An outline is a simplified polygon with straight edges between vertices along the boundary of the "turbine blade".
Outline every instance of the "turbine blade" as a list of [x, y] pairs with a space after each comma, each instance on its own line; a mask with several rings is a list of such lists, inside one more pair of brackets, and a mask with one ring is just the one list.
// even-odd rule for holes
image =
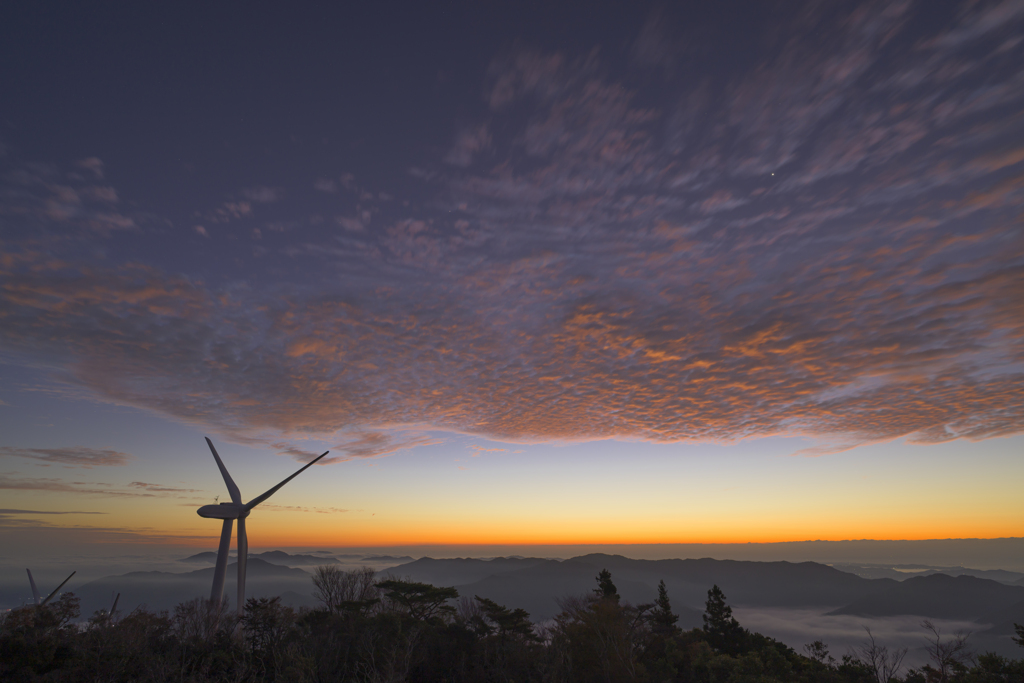
[[222, 530], [215, 568], [211, 593], [211, 601], [216, 603], [218, 611], [221, 607], [220, 604], [223, 597], [223, 590], [230, 546], [230, 542], [233, 524], [233, 519], [225, 519], [222, 526]]
[[34, 604], [38, 605], [42, 601], [30, 570], [26, 568], [31, 588], [33, 600]]
[[312, 461], [301, 468], [296, 472], [282, 481], [278, 484], [264, 493], [254, 499], [245, 505], [244, 509], [248, 511], [264, 501], [291, 480], [297, 476], [306, 469], [327, 455], [329, 450], [316, 458]]
[[244, 615], [246, 570], [248, 548], [244, 517], [238, 518], [238, 525], [237, 546], [238, 550], [237, 567], [238, 572], [237, 581], [237, 612], [240, 617]]
[[112, 616], [115, 614], [120, 595], [120, 593], [117, 593], [109, 613], [107, 615]]
[[73, 571], [61, 584], [40, 603], [42, 605], [46, 605], [74, 575], [77, 571]]
[[220, 470], [230, 495], [232, 502], [238, 504], [242, 503], [240, 492], [237, 486], [231, 477], [211, 441], [207, 436], [206, 440]]

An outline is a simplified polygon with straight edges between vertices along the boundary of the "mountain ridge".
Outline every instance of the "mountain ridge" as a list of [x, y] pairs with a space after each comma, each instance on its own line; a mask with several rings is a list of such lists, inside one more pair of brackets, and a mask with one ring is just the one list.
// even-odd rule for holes
[[933, 618], [975, 620], [1008, 605], [1024, 600], [1024, 587], [1007, 585], [993, 580], [964, 575], [953, 577], [938, 573], [905, 580], [874, 596], [869, 596], [832, 611], [829, 615], [849, 615], [878, 617], [887, 616], [912, 615]]

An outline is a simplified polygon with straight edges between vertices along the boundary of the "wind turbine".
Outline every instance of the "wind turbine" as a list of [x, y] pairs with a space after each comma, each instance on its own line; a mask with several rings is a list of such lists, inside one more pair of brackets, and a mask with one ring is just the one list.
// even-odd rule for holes
[[34, 604], [38, 606], [45, 606], [72, 577], [77, 572], [74, 571], [52, 592], [44, 599], [41, 598], [33, 577], [30, 570], [26, 569], [32, 593]]
[[216, 563], [210, 600], [219, 604], [222, 598], [233, 524], [234, 520], [238, 519], [238, 529], [236, 538], [238, 579], [237, 584], [237, 610], [240, 617], [244, 611], [246, 565], [248, 548], [245, 527], [245, 519], [252, 509], [267, 499], [289, 481], [327, 455], [329, 451], [325, 452], [273, 487], [244, 505], [242, 501], [240, 491], [228, 472], [211, 441], [207, 436], [206, 440], [223, 477], [231, 499], [230, 503], [226, 502], [200, 507], [197, 512], [202, 518], [223, 519], [222, 531]]

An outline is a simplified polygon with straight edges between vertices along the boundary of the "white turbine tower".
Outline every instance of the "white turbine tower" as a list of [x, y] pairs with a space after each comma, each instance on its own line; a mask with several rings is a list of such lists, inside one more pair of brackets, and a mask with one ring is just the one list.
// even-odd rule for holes
[[210, 439], [205, 438], [223, 477], [231, 499], [230, 503], [224, 502], [199, 508], [197, 512], [203, 518], [223, 519], [223, 523], [211, 594], [211, 600], [218, 603], [222, 600], [225, 576], [233, 524], [234, 519], [239, 521], [236, 541], [238, 577], [237, 584], [237, 610], [239, 615], [243, 615], [244, 607], [246, 566], [248, 548], [245, 527], [245, 519], [252, 509], [264, 501], [289, 481], [327, 455], [329, 451], [322, 454], [290, 476], [264, 493], [243, 505], [239, 489], [232, 479]]

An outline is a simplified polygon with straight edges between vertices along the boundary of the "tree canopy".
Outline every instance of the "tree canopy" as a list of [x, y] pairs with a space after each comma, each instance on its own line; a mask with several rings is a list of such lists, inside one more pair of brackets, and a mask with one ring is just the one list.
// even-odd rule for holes
[[[723, 591], [716, 585], [709, 590], [701, 629], [680, 630], [664, 580], [659, 582], [655, 603], [635, 606], [619, 597], [610, 572], [603, 570], [596, 576], [596, 590], [560, 599], [561, 611], [550, 624], [533, 624], [527, 611], [478, 595], [455, 606], [456, 588], [393, 579], [371, 582], [372, 572], [324, 572], [316, 585], [323, 604], [317, 609], [292, 610], [275, 597], [248, 598], [241, 619], [227, 605], [199, 598], [178, 605], [172, 613], [155, 614], [140, 608], [128, 614], [99, 613], [79, 624], [78, 599], [68, 592], [47, 606], [18, 608], [0, 616], [0, 681], [16, 683], [67, 681], [71, 683], [187, 681], [192, 683], [240, 681], [361, 681], [483, 683], [518, 681], [564, 683], [1006, 683], [1024, 681], [1024, 659], [1013, 660], [991, 653], [974, 655], [964, 632], [947, 636], [928, 622], [923, 623], [930, 663], [904, 672], [899, 648], [890, 648], [870, 634], [863, 647], [836, 660], [824, 642], [809, 643], [801, 655], [781, 642], [743, 628], [735, 618]], [[1016, 640], [1024, 646], [1024, 628], [1018, 626]]]

